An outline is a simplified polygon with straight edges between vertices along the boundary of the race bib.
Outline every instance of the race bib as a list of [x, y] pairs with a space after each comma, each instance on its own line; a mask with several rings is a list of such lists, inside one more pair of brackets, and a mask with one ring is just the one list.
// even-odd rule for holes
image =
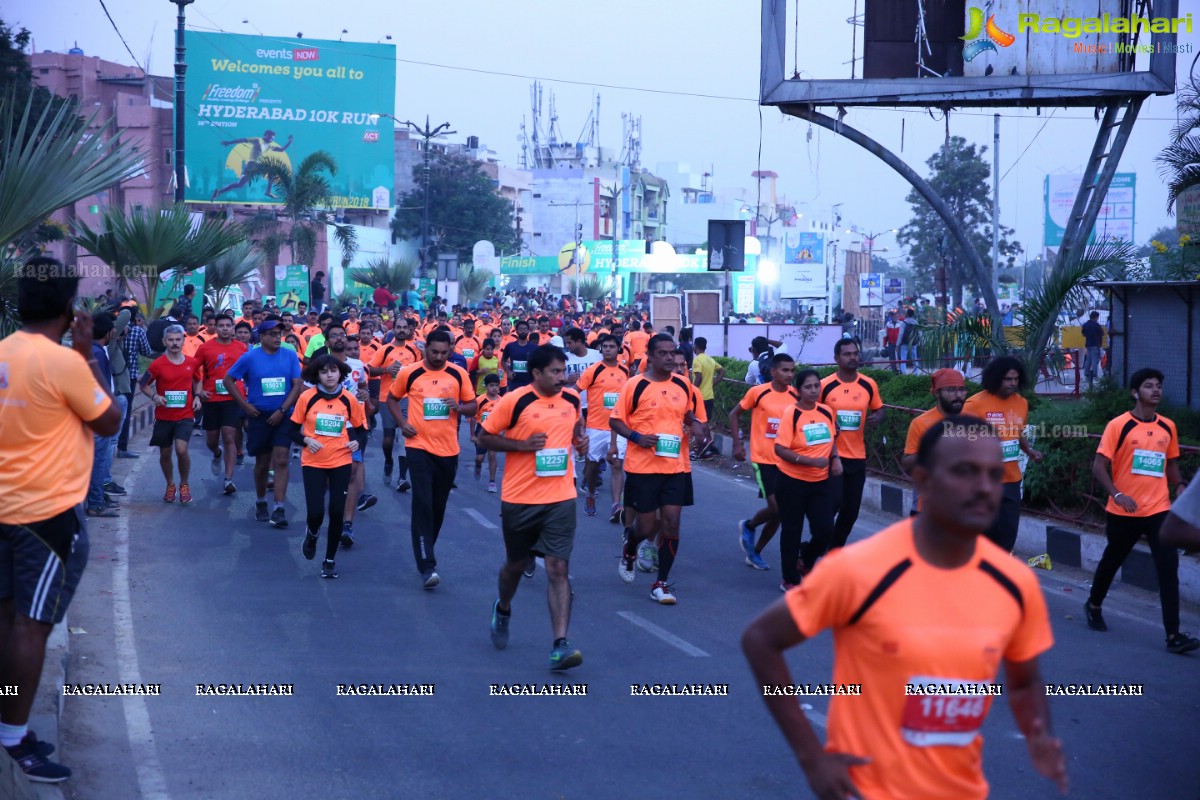
[[610, 409], [615, 408], [619, 397], [619, 392], [605, 392], [603, 395], [603, 407], [606, 409]]
[[166, 408], [171, 408], [175, 409], [187, 407], [187, 401], [188, 391], [167, 391], [163, 393]]
[[485, 411], [482, 415], [480, 420], [480, 424], [484, 423], [490, 415], [491, 411]]
[[780, 421], [780, 418], [767, 418], [767, 427], [765, 433], [765, 437], [770, 439], [777, 438]]
[[318, 413], [315, 420], [314, 429], [315, 435], [320, 436], [337, 437], [341, 436], [345, 428], [345, 417], [340, 415]]
[[1017, 461], [1020, 455], [1020, 444], [1019, 440], [1001, 440], [1003, 460], [1006, 462]]
[[968, 747], [975, 739], [988, 711], [990, 698], [986, 691], [988, 684], [982, 682], [920, 676], [909, 679], [909, 684], [936, 684], [947, 688], [946, 694], [920, 694], [906, 696], [901, 723], [901, 736], [910, 745], [920, 747], [943, 746]]
[[862, 411], [839, 410], [837, 413], [837, 421], [839, 428], [843, 431], [857, 431], [861, 429]]
[[658, 434], [655, 446], [655, 456], [678, 459], [680, 456], [682, 437], [678, 435]]
[[1131, 474], [1160, 478], [1164, 477], [1165, 473], [1166, 458], [1165, 453], [1151, 450], [1135, 449], [1130, 470]]
[[548, 448], [535, 452], [535, 473], [537, 477], [562, 477], [568, 475], [568, 448]]
[[215, 393], [218, 395], [224, 395], [228, 396], [229, 392], [224, 383], [223, 379], [216, 379], [214, 383]]
[[826, 423], [820, 422], [806, 424], [802, 427], [802, 431], [805, 438], [806, 445], [811, 446], [828, 443], [831, 439], [831, 432], [829, 427]]
[[441, 420], [449, 420], [450, 416], [450, 405], [448, 400], [439, 398], [425, 398], [423, 402], [423, 416], [426, 421]]
[[463, 357], [468, 360], [474, 358], [475, 354], [475, 350], [470, 348], [464, 348], [462, 352]]
[[281, 396], [286, 394], [286, 379], [282, 377], [271, 377], [269, 378], [262, 378], [260, 382], [261, 388], [261, 392], [264, 397], [269, 396]]
[[512, 371], [522, 373], [527, 372], [527, 361], [517, 361], [515, 360], [510, 363], [512, 363]]

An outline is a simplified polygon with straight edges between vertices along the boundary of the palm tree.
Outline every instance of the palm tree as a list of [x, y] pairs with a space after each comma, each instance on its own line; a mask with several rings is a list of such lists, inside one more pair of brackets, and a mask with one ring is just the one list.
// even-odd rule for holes
[[264, 255], [251, 241], [243, 240], [211, 260], [205, 267], [204, 282], [205, 295], [212, 300], [213, 307], [219, 310], [224, 309], [229, 289], [245, 281], [257, 271], [261, 269], [264, 262]]
[[598, 276], [591, 274], [570, 279], [570, 293], [589, 304], [603, 303], [606, 298], [610, 296], [615, 287], [611, 280], [602, 279]]
[[352, 226], [335, 223], [330, 205], [332, 192], [329, 177], [337, 174], [337, 164], [332, 155], [322, 149], [307, 155], [295, 171], [278, 160], [269, 159], [259, 163], [259, 174], [275, 184], [290, 223], [287, 240], [290, 244], [295, 262], [311, 267], [315, 261], [318, 225], [331, 225], [342, 248], [344, 266], [348, 265], [357, 249], [357, 239]]
[[373, 288], [385, 287], [394, 292], [405, 291], [412, 289], [418, 268], [417, 264], [409, 260], [401, 260], [393, 262], [386, 256], [379, 256], [368, 261], [365, 267], [350, 269], [347, 274], [350, 279]]
[[1170, 142], [1155, 159], [1160, 165], [1159, 171], [1168, 187], [1168, 212], [1172, 211], [1175, 203], [1183, 192], [1193, 187], [1200, 186], [1200, 132], [1200, 90], [1200, 86], [1194, 78], [1187, 87], [1179, 89], [1177, 96], [1177, 121], [1171, 130]]
[[493, 274], [486, 270], [480, 270], [470, 267], [459, 274], [458, 280], [459, 294], [459, 302], [468, 305], [482, 298], [485, 294], [493, 278]]
[[160, 210], [137, 209], [126, 211], [118, 207], [111, 207], [104, 214], [100, 224], [95, 230], [82, 221], [70, 238], [73, 242], [86, 249], [114, 270], [126, 285], [137, 285], [142, 291], [144, 302], [152, 319], [162, 313], [155, 305], [159, 284], [164, 271], [173, 270], [179, 275], [204, 266], [244, 239], [241, 228], [220, 218], [208, 217], [196, 224], [186, 206], [180, 204]]

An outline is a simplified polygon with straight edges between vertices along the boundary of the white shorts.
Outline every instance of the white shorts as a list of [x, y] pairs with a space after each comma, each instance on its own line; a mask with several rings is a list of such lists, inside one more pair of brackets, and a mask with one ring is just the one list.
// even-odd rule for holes
[[[588, 428], [587, 432], [589, 441], [587, 457], [587, 461], [598, 462], [606, 460], [609, 449], [611, 433], [609, 430], [600, 430]], [[617, 435], [617, 458], [623, 460], [626, 454], [627, 439]]]

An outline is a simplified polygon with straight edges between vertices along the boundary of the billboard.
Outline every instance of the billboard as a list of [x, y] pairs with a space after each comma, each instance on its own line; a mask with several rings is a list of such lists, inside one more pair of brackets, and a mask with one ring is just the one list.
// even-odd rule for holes
[[[1095, 228], [1089, 237], [1089, 243], [1095, 242], [1097, 237], [1122, 239], [1129, 242], [1134, 242], [1134, 229], [1136, 173], [1115, 173], [1106, 196], [1097, 216]], [[1044, 247], [1057, 249], [1061, 244], [1082, 179], [1081, 175], [1047, 175], [1044, 182], [1045, 230]]]
[[268, 37], [187, 30], [186, 37], [188, 64], [186, 83], [188, 101], [185, 113], [187, 183], [186, 201], [200, 203], [221, 202], [282, 204], [279, 192], [259, 172], [260, 165], [272, 160], [293, 170], [315, 151], [326, 151], [337, 164], [336, 175], [328, 175], [332, 208], [390, 208], [393, 202], [395, 168], [392, 119], [380, 115], [395, 111], [395, 45]]
[[1177, 199], [1175, 207], [1176, 217], [1176, 227], [1180, 234], [1186, 234], [1194, 238], [1200, 237], [1200, 187], [1193, 187], [1182, 192]]
[[809, 298], [826, 298], [828, 294], [825, 260], [825, 234], [814, 232], [787, 231], [784, 238], [784, 253], [785, 261], [780, 268], [780, 296], [784, 299]]

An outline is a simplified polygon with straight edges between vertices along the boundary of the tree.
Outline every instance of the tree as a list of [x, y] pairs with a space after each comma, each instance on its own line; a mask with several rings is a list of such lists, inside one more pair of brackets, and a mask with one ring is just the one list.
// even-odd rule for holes
[[328, 177], [337, 174], [337, 162], [327, 151], [317, 150], [307, 155], [295, 171], [277, 159], [267, 159], [259, 162], [258, 174], [275, 184], [275, 190], [283, 201], [283, 207], [289, 221], [286, 241], [291, 245], [293, 258], [297, 263], [312, 267], [316, 258], [317, 232], [323, 224], [331, 226], [343, 252], [343, 266], [348, 265], [357, 249], [356, 235], [352, 226], [334, 223], [330, 202], [332, 192]]
[[1144, 244], [1137, 248], [1135, 255], [1139, 258], [1146, 258], [1157, 252], [1157, 248], [1152, 244], [1155, 242], [1166, 244], [1174, 243], [1179, 239], [1179, 233], [1177, 227], [1173, 226], [1162, 226], [1146, 239]]
[[472, 266], [460, 272], [458, 278], [459, 302], [467, 306], [484, 297], [493, 277], [493, 273], [486, 270], [477, 270]]
[[[930, 170], [929, 183], [964, 226], [972, 243], [985, 264], [991, 263], [992, 209], [989, 166], [983, 157], [988, 147], [968, 144], [964, 138], [954, 136], [925, 162]], [[916, 293], [936, 292], [936, 273], [945, 254], [947, 284], [952, 306], [962, 306], [964, 290], [977, 291], [979, 287], [971, 268], [938, 215], [914, 188], [906, 197], [914, 216], [897, 234], [897, 240], [908, 248], [916, 281]], [[1000, 270], [1012, 270], [1017, 256], [1023, 252], [1021, 245], [1010, 238], [1015, 231], [1002, 225], [1000, 229]]]
[[[465, 156], [454, 154], [439, 154], [431, 159], [429, 187], [429, 228], [431, 238], [436, 238], [439, 252], [456, 252], [460, 263], [471, 262], [474, 244], [481, 240], [491, 240], [497, 253], [515, 252], [520, 244], [514, 225], [512, 203], [500, 195], [493, 180], [484, 173], [480, 162]], [[425, 197], [423, 164], [417, 164], [412, 171], [416, 188], [398, 197], [396, 213], [392, 221], [392, 231], [397, 238], [420, 239]]]
[[1160, 164], [1159, 173], [1167, 184], [1168, 194], [1167, 211], [1171, 212], [1181, 194], [1189, 189], [1200, 185], [1200, 83], [1193, 77], [1187, 87], [1180, 88], [1177, 94], [1177, 121], [1172, 129], [1169, 143], [1155, 159]]
[[393, 262], [385, 255], [370, 260], [365, 267], [352, 269], [348, 273], [349, 279], [374, 288], [384, 287], [395, 293], [412, 290], [418, 267], [413, 261], [403, 260]]
[[46, 88], [34, 84], [31, 63], [25, 52], [30, 45], [32, 34], [26, 29], [13, 30], [0, 19], [0, 87], [4, 87], [8, 99], [13, 100], [20, 109], [29, 104], [34, 119], [48, 110], [52, 115], [66, 108], [71, 115], [71, 123], [64, 127], [64, 133], [77, 133], [83, 131], [83, 120], [76, 116], [73, 102], [56, 96]]
[[264, 258], [262, 253], [251, 241], [243, 240], [205, 264], [204, 285], [205, 296], [210, 298], [215, 309], [222, 311], [225, 307], [225, 301], [229, 288], [240, 284], [263, 266]]

